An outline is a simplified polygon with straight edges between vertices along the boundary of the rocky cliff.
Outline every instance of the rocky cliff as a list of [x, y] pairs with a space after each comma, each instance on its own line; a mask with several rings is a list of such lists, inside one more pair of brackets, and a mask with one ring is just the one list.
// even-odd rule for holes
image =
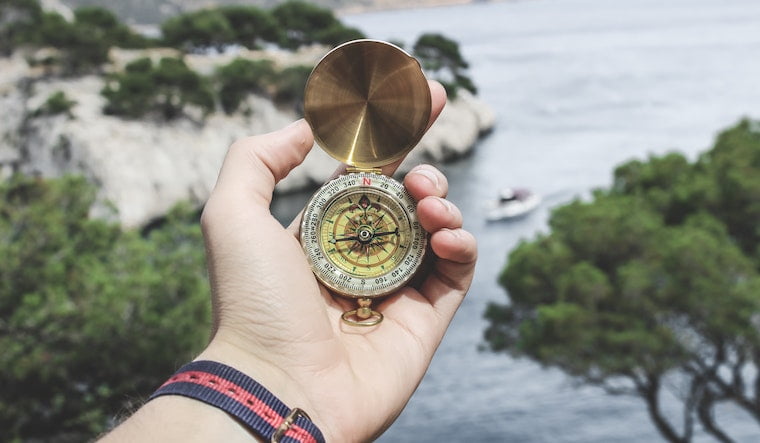
[[[224, 5], [244, 3], [239, 0], [100, 0], [96, 2], [92, 0], [42, 0], [49, 9], [53, 7], [59, 8], [62, 4], [73, 8], [88, 5], [97, 4], [115, 12], [123, 20], [132, 24], [157, 24], [165, 19], [180, 13], [199, 9]], [[419, 8], [471, 3], [496, 0], [310, 0], [311, 3], [330, 9], [339, 14], [347, 14], [378, 10]], [[263, 8], [271, 8], [287, 0], [247, 0], [246, 4]]]
[[[292, 110], [278, 108], [268, 98], [251, 95], [246, 106], [253, 112], [228, 115], [218, 111], [201, 122], [183, 118], [168, 122], [123, 119], [102, 114], [104, 100], [100, 93], [105, 81], [99, 76], [68, 78], [51, 77], [30, 66], [20, 54], [0, 59], [0, 176], [6, 177], [15, 172], [53, 177], [71, 173], [84, 175], [99, 187], [101, 205], [93, 210], [98, 215], [106, 215], [107, 201], [116, 208], [119, 221], [126, 226], [139, 226], [163, 214], [178, 201], [188, 200], [200, 205], [204, 202], [213, 186], [227, 147], [236, 139], [277, 129], [298, 118]], [[465, 154], [493, 124], [493, 113], [480, 101], [465, 91], [447, 105], [439, 119], [408, 158], [402, 170], [423, 161], [439, 162]], [[304, 163], [278, 185], [277, 192], [287, 192], [319, 184], [335, 170], [337, 162], [315, 147]], [[76, 103], [68, 114], [34, 115], [50, 96], [60, 90]], [[208, 71], [215, 61], [197, 56], [187, 61], [197, 71]], [[136, 55], [125, 53], [111, 54], [117, 66]], [[322, 52], [313, 50], [298, 55], [299, 60], [315, 58]]]

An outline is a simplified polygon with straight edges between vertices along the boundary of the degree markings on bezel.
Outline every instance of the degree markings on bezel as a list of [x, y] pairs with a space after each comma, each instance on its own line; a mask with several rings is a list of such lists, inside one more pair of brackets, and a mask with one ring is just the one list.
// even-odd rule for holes
[[[318, 191], [307, 206], [306, 216], [302, 225], [302, 242], [313, 246], [305, 248], [310, 262], [318, 277], [331, 289], [350, 297], [375, 297], [387, 294], [406, 283], [419, 266], [427, 240], [427, 234], [420, 229], [414, 210], [416, 205], [400, 183], [383, 176], [371, 175], [372, 180], [364, 180], [366, 172], [340, 177], [329, 183]], [[366, 243], [371, 247], [355, 249], [358, 259], [373, 272], [361, 275], [357, 271], [363, 267], [348, 263], [347, 257], [340, 253], [342, 245], [352, 241], [332, 243], [324, 232], [337, 232], [334, 228], [338, 223], [350, 224], [353, 230], [361, 226], [361, 217], [366, 217], [365, 228], [375, 232], [395, 231], [396, 235], [390, 234], [371, 238], [379, 241]], [[359, 223], [349, 217], [340, 218], [346, 222], [339, 222], [328, 215], [344, 193], [348, 194], [345, 201], [356, 202], [352, 195], [374, 195], [371, 205], [379, 204], [378, 208], [366, 207], [361, 213]], [[328, 255], [323, 245], [337, 246]], [[388, 222], [385, 217], [393, 213], [399, 218]]]

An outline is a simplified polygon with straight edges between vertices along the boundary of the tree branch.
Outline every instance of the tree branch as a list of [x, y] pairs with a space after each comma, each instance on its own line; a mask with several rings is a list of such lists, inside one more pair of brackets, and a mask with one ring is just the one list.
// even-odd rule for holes
[[691, 440], [685, 437], [681, 437], [662, 414], [659, 403], [660, 377], [656, 375], [649, 375], [647, 384], [639, 386], [640, 395], [643, 397], [647, 405], [648, 412], [656, 427], [663, 437], [673, 443], [686, 443]]
[[[739, 373], [738, 376], [741, 377], [741, 369], [731, 365], [726, 361], [726, 353], [722, 343], [717, 346], [715, 359], [710, 365], [699, 358], [694, 357], [691, 361], [696, 367], [686, 365], [682, 366], [685, 371], [696, 376], [702, 376], [718, 390], [726, 399], [730, 399], [740, 407], [748, 412], [755, 420], [760, 422], [760, 399], [758, 396], [760, 393], [760, 372], [756, 375], [754, 388], [755, 394], [755, 399], [748, 397], [743, 389], [736, 389], [743, 386], [743, 382], [738, 382], [734, 379], [728, 381], [723, 379], [720, 375], [718, 370], [721, 364], [727, 364], [731, 367], [734, 374]], [[755, 356], [755, 366], [759, 368], [760, 358], [760, 354]]]
[[715, 398], [713, 393], [707, 388], [703, 388], [702, 396], [698, 403], [697, 412], [700, 422], [706, 431], [713, 436], [719, 441], [725, 443], [733, 443], [732, 439], [716, 425], [713, 412], [714, 412]]
[[756, 351], [753, 354], [753, 360], [756, 370], [755, 378], [754, 383], [754, 404], [755, 410], [760, 411], [760, 352]]

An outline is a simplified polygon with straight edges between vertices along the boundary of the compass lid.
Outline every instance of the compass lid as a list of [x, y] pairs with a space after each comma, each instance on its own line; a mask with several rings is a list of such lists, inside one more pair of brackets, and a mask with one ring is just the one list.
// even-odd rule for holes
[[428, 83], [417, 60], [396, 46], [378, 40], [355, 40], [334, 48], [315, 66], [306, 84], [304, 103], [304, 113], [318, 143], [326, 152], [336, 159], [349, 165], [362, 168], [383, 166], [401, 158], [417, 144], [426, 130], [431, 111], [431, 98]]

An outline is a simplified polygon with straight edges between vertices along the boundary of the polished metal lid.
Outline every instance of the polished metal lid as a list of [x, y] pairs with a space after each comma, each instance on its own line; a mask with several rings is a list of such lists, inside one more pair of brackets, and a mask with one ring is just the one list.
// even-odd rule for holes
[[324, 56], [311, 73], [306, 86], [304, 104], [305, 117], [311, 127], [317, 142], [328, 154], [340, 161], [359, 168], [371, 168], [386, 165], [404, 156], [419, 142], [427, 127], [431, 111], [431, 99], [429, 86], [418, 61], [398, 47], [386, 42], [371, 40], [355, 40], [337, 47]]

